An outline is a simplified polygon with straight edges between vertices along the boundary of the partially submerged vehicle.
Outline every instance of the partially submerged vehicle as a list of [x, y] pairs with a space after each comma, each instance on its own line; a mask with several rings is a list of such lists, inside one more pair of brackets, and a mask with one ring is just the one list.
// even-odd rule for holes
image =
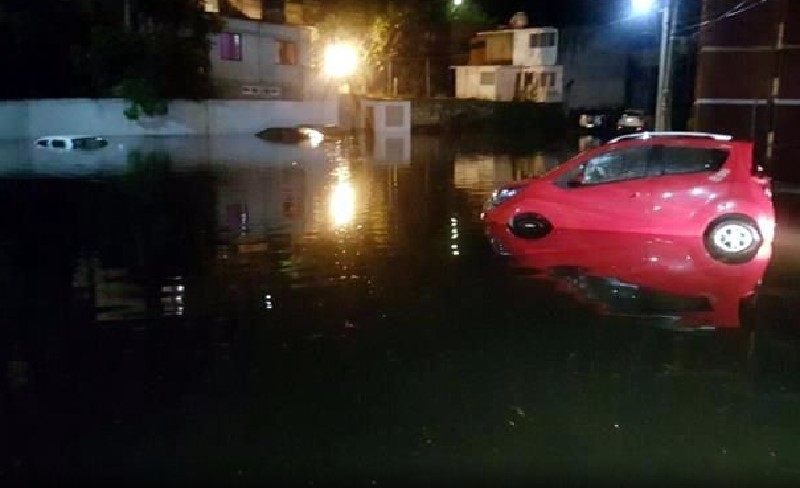
[[324, 140], [325, 136], [323, 132], [315, 128], [303, 126], [297, 127], [271, 127], [257, 133], [256, 136], [267, 141], [275, 143], [292, 144], [298, 144], [308, 142], [314, 146], [321, 144]]
[[85, 135], [52, 135], [39, 138], [35, 140], [34, 145], [39, 148], [51, 149], [64, 151], [75, 150], [94, 150], [103, 148], [108, 145], [108, 141], [104, 138], [99, 136]]

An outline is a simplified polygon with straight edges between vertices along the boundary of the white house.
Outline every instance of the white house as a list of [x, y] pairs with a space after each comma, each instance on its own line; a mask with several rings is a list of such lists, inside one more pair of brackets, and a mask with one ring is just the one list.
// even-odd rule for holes
[[309, 97], [313, 87], [311, 82], [312, 74], [310, 54], [315, 31], [312, 27], [268, 23], [256, 20], [225, 18], [222, 32], [214, 36], [210, 52], [211, 74], [217, 96], [225, 98], [284, 99], [302, 100]]
[[473, 39], [471, 47], [469, 65], [453, 67], [456, 75], [456, 98], [474, 98], [501, 101], [522, 100], [546, 103], [559, 103], [563, 101], [563, 67], [557, 64], [558, 58], [558, 30], [550, 27], [542, 28], [520, 28], [481, 32]]

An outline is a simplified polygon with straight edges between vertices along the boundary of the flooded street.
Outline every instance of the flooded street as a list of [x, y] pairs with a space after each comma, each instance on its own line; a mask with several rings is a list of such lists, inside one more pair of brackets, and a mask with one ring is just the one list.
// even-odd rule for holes
[[[588, 141], [544, 145], [416, 138], [327, 143], [317, 148], [279, 145], [247, 138], [113, 140], [107, 149], [87, 156], [42, 152], [21, 142], [0, 145], [0, 482], [109, 482], [346, 484], [352, 486], [445, 482], [610, 481], [617, 483], [695, 481], [786, 482], [800, 477], [800, 397], [793, 381], [799, 366], [792, 336], [754, 340], [764, 323], [796, 323], [800, 281], [800, 196], [777, 194], [778, 234], [774, 249], [741, 266], [710, 263], [693, 242], [657, 236], [564, 235], [561, 248], [575, 251], [528, 262], [496, 256], [484, 234], [479, 213], [497, 184], [544, 174]], [[717, 330], [675, 332], [676, 323]]]

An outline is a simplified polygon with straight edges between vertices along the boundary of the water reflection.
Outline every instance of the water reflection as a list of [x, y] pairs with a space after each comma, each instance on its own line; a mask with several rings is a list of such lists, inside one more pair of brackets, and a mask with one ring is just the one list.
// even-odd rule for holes
[[736, 328], [741, 325], [739, 314], [742, 304], [753, 296], [769, 265], [770, 249], [766, 244], [759, 255], [747, 263], [733, 265], [720, 262], [709, 256], [701, 240], [691, 237], [576, 231], [555, 231], [528, 253], [513, 257], [513, 265], [528, 276], [554, 282], [560, 291], [568, 293], [578, 302], [590, 304], [600, 314], [615, 316], [628, 316], [653, 319], [657, 325], [673, 329]]
[[352, 224], [354, 220], [356, 212], [356, 192], [352, 182], [350, 172], [348, 166], [340, 166], [334, 170], [334, 182], [332, 186], [330, 197], [329, 206], [331, 224], [335, 228], [340, 228]]
[[534, 147], [525, 156], [465, 150], [448, 140], [412, 139], [409, 162], [376, 161], [360, 140], [303, 149], [202, 140], [152, 140], [168, 151], [140, 148], [117, 161], [110, 172], [4, 173], [0, 187], [0, 371], [0, 477], [51, 475], [137, 480], [151, 475], [176, 480], [300, 484], [383, 484], [388, 473], [417, 480], [534, 479], [574, 476], [591, 480], [673, 478], [731, 477], [760, 480], [764, 473], [796, 473], [796, 401], [781, 400], [780, 411], [756, 402], [739, 367], [742, 356], [717, 335], [679, 334], [628, 324], [657, 321], [685, 327], [736, 326], [740, 321], [735, 305], [757, 282], [768, 257], [734, 267], [712, 262], [691, 243], [666, 237], [564, 236], [558, 244], [517, 261], [514, 274], [497, 262], [486, 245], [477, 213], [496, 181], [537, 175], [564, 158]]

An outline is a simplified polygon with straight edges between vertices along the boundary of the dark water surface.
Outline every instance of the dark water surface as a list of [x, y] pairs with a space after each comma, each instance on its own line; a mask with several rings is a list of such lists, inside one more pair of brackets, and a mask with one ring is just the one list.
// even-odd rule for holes
[[[664, 317], [675, 302], [650, 293], [644, 307], [638, 289], [621, 300], [615, 282], [615, 308], [593, 306], [604, 294], [576, 296], [494, 256], [484, 238], [478, 216], [483, 202], [497, 183], [545, 172], [577, 147], [560, 145], [504, 153], [452, 141], [419, 138], [376, 159], [374, 146], [351, 142], [319, 148], [287, 148], [249, 140], [164, 139], [135, 142], [113, 141], [109, 151], [89, 161], [6, 146], [0, 194], [0, 482], [211, 483], [277, 483], [366, 486], [416, 482], [489, 483], [562, 480], [622, 483], [692, 481], [781, 483], [800, 480], [800, 401], [792, 380], [798, 369], [794, 352], [753, 361], [753, 340], [740, 330], [685, 334], [654, 327], [653, 316]], [[752, 320], [796, 323], [794, 290], [800, 291], [796, 202], [779, 199], [779, 237], [761, 291], [768, 310], [755, 309]], [[719, 301], [714, 284], [726, 287], [739, 276], [734, 272], [713, 277], [693, 303], [711, 307]], [[709, 271], [690, 267], [669, 269], [681, 276], [707, 276]]]

